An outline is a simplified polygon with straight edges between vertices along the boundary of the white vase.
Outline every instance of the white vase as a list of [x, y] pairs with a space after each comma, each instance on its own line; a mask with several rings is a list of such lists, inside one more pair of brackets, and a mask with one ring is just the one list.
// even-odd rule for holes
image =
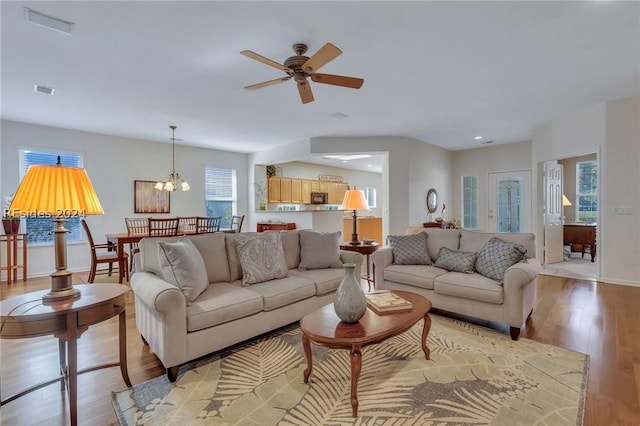
[[344, 323], [355, 323], [359, 321], [366, 312], [366, 298], [363, 290], [355, 275], [355, 264], [343, 264], [345, 275], [341, 283], [336, 292], [334, 304], [334, 308], [337, 315]]

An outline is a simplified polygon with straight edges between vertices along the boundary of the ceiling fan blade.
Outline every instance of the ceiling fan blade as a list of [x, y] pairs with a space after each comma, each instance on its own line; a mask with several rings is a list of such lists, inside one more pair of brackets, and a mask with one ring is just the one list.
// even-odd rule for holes
[[342, 53], [342, 51], [331, 43], [327, 43], [319, 50], [302, 65], [302, 69], [307, 73], [311, 73], [317, 70], [329, 62], [334, 59]]
[[358, 89], [363, 85], [364, 79], [351, 77], [336, 75], [315, 73], [310, 76], [313, 81], [319, 83], [328, 84], [351, 88]]
[[280, 83], [288, 80], [292, 77], [288, 76], [290, 77], [283, 77], [263, 82], [243, 87], [247, 90], [252, 90], [261, 88]]
[[298, 82], [297, 85], [301, 100], [303, 104], [304, 104], [315, 101], [312, 92], [311, 87], [306, 81], [304, 82]]
[[245, 56], [273, 67], [286, 72], [291, 72], [292, 70], [277, 62], [249, 50], [244, 50], [239, 53]]

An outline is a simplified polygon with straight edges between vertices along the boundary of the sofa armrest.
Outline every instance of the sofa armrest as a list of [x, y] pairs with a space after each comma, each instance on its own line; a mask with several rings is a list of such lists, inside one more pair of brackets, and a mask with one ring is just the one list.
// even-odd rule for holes
[[364, 256], [357, 252], [344, 250], [340, 250], [340, 259], [343, 264], [348, 263], [355, 263], [355, 273], [356, 277], [360, 277], [362, 274], [362, 267]]
[[536, 258], [526, 260], [528, 262], [519, 262], [506, 270], [504, 277], [504, 302], [505, 306], [504, 315], [504, 322], [512, 327], [520, 328], [533, 309], [536, 299], [536, 289], [538, 272], [540, 267], [539, 263]]
[[393, 263], [393, 256], [392, 249], [387, 247], [388, 248], [383, 248], [376, 251], [371, 255], [372, 262], [374, 266], [374, 276], [377, 289], [384, 289], [384, 269]]
[[527, 262], [519, 262], [506, 269], [504, 277], [504, 284], [505, 292], [514, 291], [526, 285], [536, 278], [538, 274], [540, 266], [538, 260], [534, 258], [532, 259], [527, 259]]
[[131, 280], [131, 286], [134, 292], [135, 297], [145, 304], [148, 308], [165, 314], [175, 312], [182, 313], [186, 319], [186, 304], [185, 297], [180, 289], [149, 272], [139, 272], [132, 275]]

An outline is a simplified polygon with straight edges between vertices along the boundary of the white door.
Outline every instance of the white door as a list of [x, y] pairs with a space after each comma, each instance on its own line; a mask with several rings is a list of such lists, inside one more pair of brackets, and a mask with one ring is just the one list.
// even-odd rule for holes
[[513, 172], [489, 173], [489, 204], [488, 206], [489, 232], [531, 232], [531, 171], [515, 171]]
[[545, 231], [544, 238], [544, 264], [554, 263], [563, 261], [563, 231], [562, 208], [562, 175], [563, 171], [562, 166], [555, 161], [549, 161], [544, 163], [544, 227]]

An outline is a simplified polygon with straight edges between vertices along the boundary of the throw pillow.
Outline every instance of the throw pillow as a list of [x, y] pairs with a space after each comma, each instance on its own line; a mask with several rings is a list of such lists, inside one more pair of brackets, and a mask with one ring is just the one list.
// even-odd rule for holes
[[200, 253], [190, 239], [184, 236], [174, 242], [158, 241], [158, 259], [163, 279], [181, 289], [189, 303], [193, 302], [209, 285], [206, 268], [205, 264]]
[[393, 256], [393, 263], [403, 265], [429, 265], [432, 263], [427, 250], [427, 243], [428, 235], [421, 231], [420, 233], [408, 235], [388, 235], [387, 240], [392, 250]]
[[242, 283], [245, 286], [288, 276], [288, 271], [285, 260], [284, 253], [279, 232], [266, 232], [261, 235], [244, 235], [240, 234], [234, 235], [237, 245], [238, 254], [243, 274]]
[[474, 273], [474, 266], [478, 253], [472, 252], [467, 252], [452, 250], [446, 247], [442, 247], [439, 251], [438, 256], [434, 265], [435, 266], [450, 271], [468, 273]]
[[523, 246], [507, 242], [495, 237], [493, 237], [483, 246], [479, 253], [475, 266], [476, 271], [486, 277], [495, 280], [502, 284], [504, 279], [504, 274], [509, 267], [524, 259], [527, 251]]
[[340, 241], [341, 231], [330, 233], [324, 233], [311, 230], [299, 230], [300, 241], [301, 259], [298, 269], [303, 270], [334, 268], [342, 268], [342, 263], [340, 259]]

